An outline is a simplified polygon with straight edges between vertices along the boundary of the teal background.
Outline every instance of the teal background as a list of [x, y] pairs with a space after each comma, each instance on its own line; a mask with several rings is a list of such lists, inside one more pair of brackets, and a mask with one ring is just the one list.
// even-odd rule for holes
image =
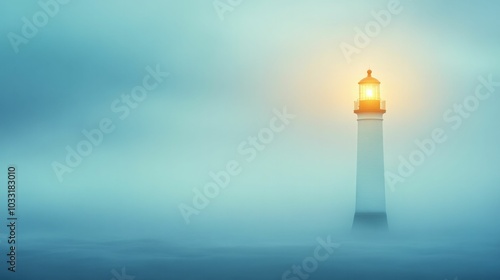
[[[476, 91], [480, 76], [500, 81], [499, 3], [492, 1], [401, 1], [402, 11], [348, 63], [339, 46], [343, 42], [354, 45], [355, 27], [363, 29], [372, 18], [371, 12], [386, 9], [388, 1], [244, 1], [220, 21], [211, 1], [74, 1], [69, 2], [15, 54], [7, 36], [9, 32], [21, 33], [22, 17], [31, 18], [40, 8], [36, 1], [3, 1], [0, 5], [0, 130], [0, 156], [6, 182], [8, 165], [13, 164], [18, 168], [19, 264], [22, 280], [37, 276], [69, 277], [73, 272], [61, 268], [79, 264], [77, 271], [100, 266], [99, 277], [113, 277], [108, 271], [125, 266], [139, 279], [167, 279], [162, 269], [165, 251], [169, 254], [167, 267], [180, 267], [173, 259], [185, 261], [173, 279], [205, 279], [203, 275], [189, 274], [190, 268], [204, 254], [187, 248], [231, 246], [257, 248], [279, 246], [309, 246], [317, 236], [341, 236], [349, 231], [354, 211], [356, 156], [356, 115], [352, 112], [357, 93], [357, 82], [364, 77], [369, 66], [381, 83], [381, 97], [387, 101], [384, 129], [386, 171], [397, 173], [401, 155], [406, 160], [417, 147], [413, 141], [429, 138], [436, 127], [445, 130], [447, 137], [414, 173], [386, 193], [389, 222], [394, 235], [420, 237], [459, 235], [460, 242], [452, 243], [441, 252], [427, 242], [428, 253], [455, 252], [465, 261], [445, 263], [440, 273], [428, 274], [420, 253], [408, 254], [423, 265], [396, 273], [391, 264], [380, 270], [396, 277], [439, 279], [475, 275], [474, 261], [482, 260], [484, 277], [498, 276], [498, 217], [500, 192], [498, 167], [500, 134], [498, 129], [500, 86], [456, 129], [442, 115]], [[242, 172], [187, 225], [178, 209], [181, 203], [192, 204], [193, 188], [202, 189], [211, 179], [208, 173], [223, 170], [230, 159], [241, 163]], [[102, 118], [110, 118], [117, 127], [60, 183], [51, 164], [65, 161], [67, 145], [74, 148], [84, 137], [81, 131], [97, 128]], [[158, 65], [171, 75], [122, 121], [109, 107], [114, 100], [142, 83], [146, 67]], [[296, 118], [249, 163], [238, 151], [239, 144], [268, 126], [274, 110], [286, 107]], [[75, 260], [49, 262], [47, 271], [28, 275], [40, 257], [50, 255], [56, 260], [64, 259], [64, 245], [77, 256]], [[278, 278], [294, 262], [290, 260], [266, 270], [255, 261], [259, 279]], [[145, 265], [134, 266], [133, 256], [148, 246], [140, 242], [170, 245], [146, 255]], [[0, 217], [3, 222], [6, 217], [6, 187], [0, 193]], [[3, 256], [6, 232], [2, 226], [0, 248]], [[349, 273], [350, 258], [336, 272]], [[479, 252], [461, 251], [460, 243], [467, 242], [467, 251], [477, 247]], [[309, 248], [297, 254], [297, 262], [308, 255]], [[98, 249], [90, 250], [86, 242], [97, 242]], [[235, 254], [249, 255], [247, 251], [237, 249]], [[475, 243], [479, 239], [490, 241], [487, 245]], [[241, 266], [254, 262], [243, 258]]]

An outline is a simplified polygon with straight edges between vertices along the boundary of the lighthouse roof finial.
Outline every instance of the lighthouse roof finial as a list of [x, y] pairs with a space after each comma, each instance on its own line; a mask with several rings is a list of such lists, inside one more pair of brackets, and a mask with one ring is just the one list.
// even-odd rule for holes
[[380, 81], [375, 78], [371, 76], [372, 72], [371, 68], [370, 70], [369, 68], [367, 72], [367, 77], [363, 78], [362, 80], [357, 83], [360, 84], [380, 84]]

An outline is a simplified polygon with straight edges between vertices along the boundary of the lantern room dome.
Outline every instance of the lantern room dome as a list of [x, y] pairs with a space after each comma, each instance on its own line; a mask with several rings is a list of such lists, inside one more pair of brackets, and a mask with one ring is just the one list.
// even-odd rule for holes
[[367, 72], [367, 77], [364, 78], [357, 83], [360, 84], [380, 84], [380, 81], [375, 78], [371, 76], [372, 72], [373, 71], [369, 69]]

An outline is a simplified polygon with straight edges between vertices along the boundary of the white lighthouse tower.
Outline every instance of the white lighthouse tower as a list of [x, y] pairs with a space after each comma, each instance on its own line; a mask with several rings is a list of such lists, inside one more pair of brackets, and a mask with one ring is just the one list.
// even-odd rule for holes
[[353, 230], [386, 230], [388, 227], [386, 211], [385, 190], [384, 167], [383, 136], [383, 114], [386, 112], [385, 107], [385, 101], [381, 100], [380, 95], [380, 82], [371, 76], [372, 71], [368, 69], [367, 76], [359, 82], [359, 98], [355, 103], [354, 112], [358, 117], [357, 163], [356, 186], [356, 205], [353, 226]]

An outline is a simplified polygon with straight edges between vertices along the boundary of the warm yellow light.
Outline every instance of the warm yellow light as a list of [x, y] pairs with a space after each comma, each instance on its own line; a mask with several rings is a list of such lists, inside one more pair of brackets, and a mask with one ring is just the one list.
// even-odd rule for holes
[[373, 95], [372, 89], [368, 89], [366, 93], [368, 97], [372, 97]]

